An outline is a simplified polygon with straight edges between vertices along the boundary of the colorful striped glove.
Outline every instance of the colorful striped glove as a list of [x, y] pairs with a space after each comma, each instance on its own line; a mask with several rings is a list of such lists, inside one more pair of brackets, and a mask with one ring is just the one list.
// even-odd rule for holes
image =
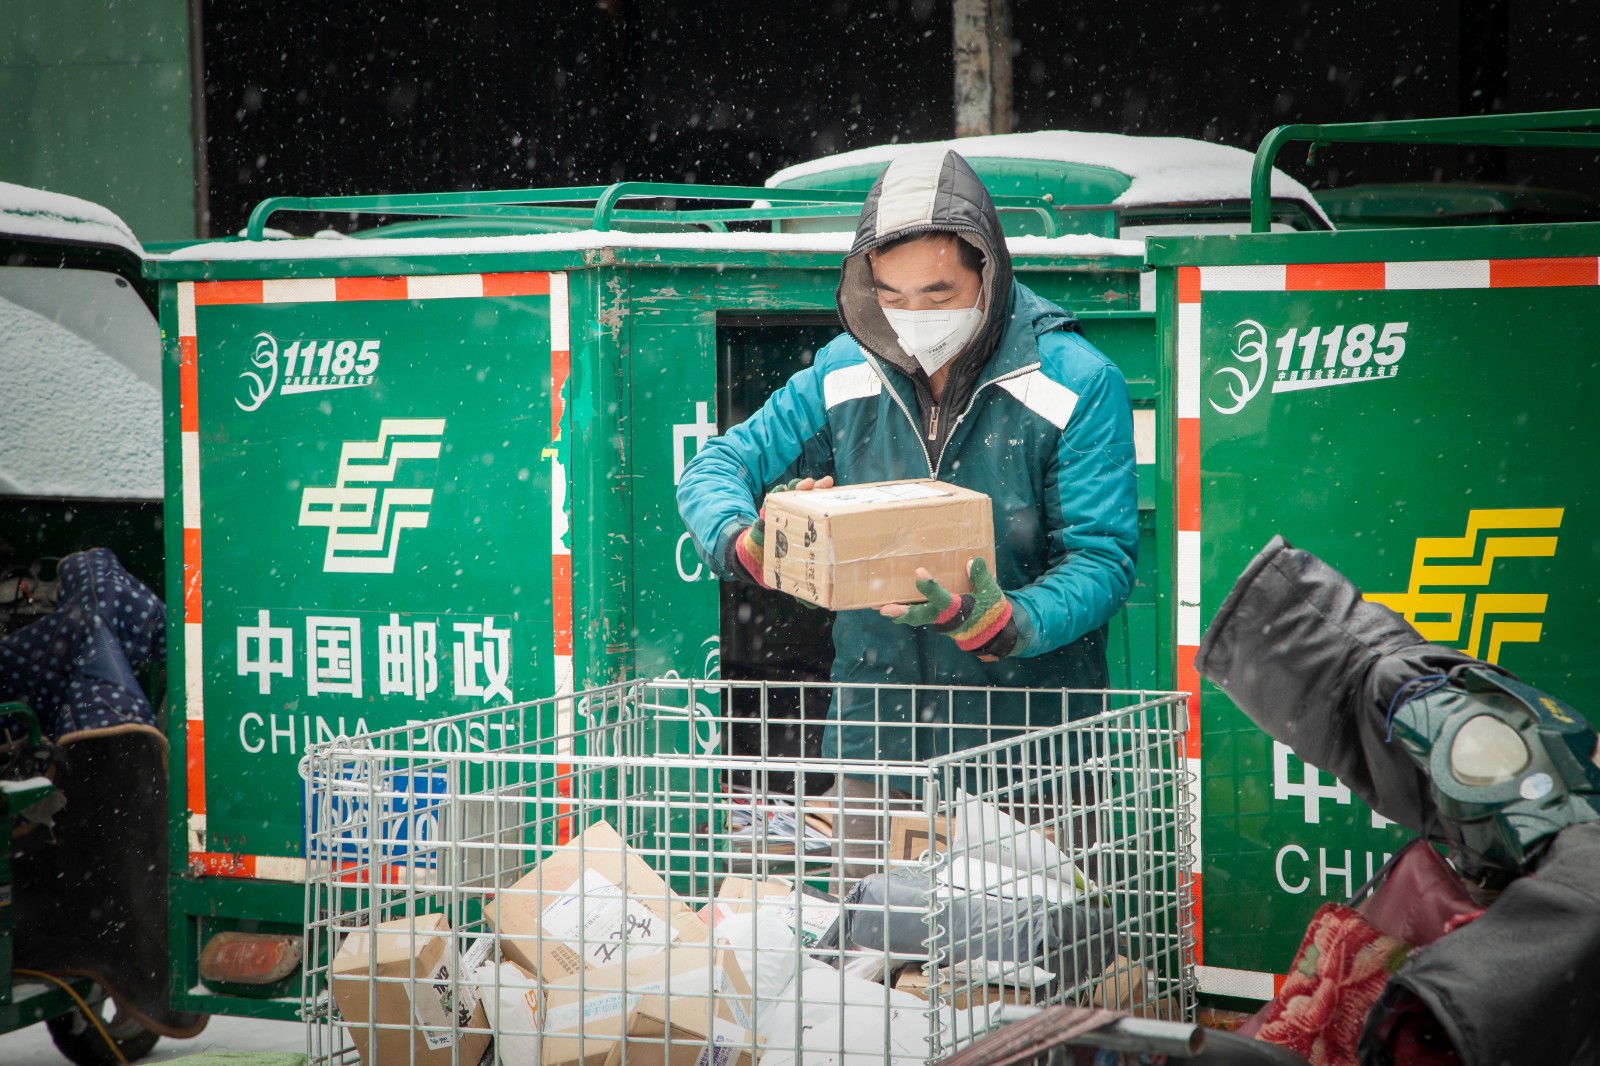
[[985, 559], [975, 558], [969, 565], [969, 576], [974, 590], [972, 594], [954, 596], [933, 578], [918, 580], [917, 587], [927, 598], [927, 603], [912, 605], [893, 618], [896, 623], [914, 626], [926, 625], [954, 639], [960, 648], [984, 658], [1001, 658], [1016, 650], [1020, 635], [1014, 620], [1012, 605], [991, 574]]
[[757, 521], [733, 538], [732, 552], [740, 570], [758, 585], [764, 588], [772, 588], [764, 580], [764, 537], [765, 531], [764, 508], [761, 509]]
[[[725, 550], [724, 563], [729, 572], [742, 576], [761, 587], [770, 589], [763, 577], [764, 565], [765, 506], [759, 511], [757, 521], [732, 538]], [[786, 483], [774, 486], [768, 493], [832, 488], [835, 482], [831, 474], [819, 478], [796, 478]]]

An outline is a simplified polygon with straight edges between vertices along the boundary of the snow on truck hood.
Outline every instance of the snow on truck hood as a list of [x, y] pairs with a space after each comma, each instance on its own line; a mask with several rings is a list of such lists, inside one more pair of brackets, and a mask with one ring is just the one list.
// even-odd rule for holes
[[[1061, 162], [1100, 167], [1123, 173], [1131, 179], [1131, 186], [1112, 202], [1130, 206], [1248, 198], [1254, 155], [1242, 149], [1188, 138], [1065, 131], [1039, 131], [925, 142], [950, 147], [969, 159], [997, 158]], [[869, 147], [805, 162], [779, 171], [767, 180], [767, 187], [844, 168], [888, 162], [917, 144], [905, 143]], [[1301, 183], [1275, 168], [1272, 177], [1272, 196], [1302, 200], [1321, 213], [1311, 192]]]
[[[830, 253], [845, 256], [854, 237], [853, 231], [794, 234], [756, 233], [635, 233], [586, 231], [490, 237], [418, 237], [387, 239], [314, 238], [286, 240], [232, 241], [188, 246], [161, 258], [173, 261], [284, 260], [514, 253], [588, 250], [606, 248], [726, 251], [788, 251]], [[1070, 235], [1056, 238], [1020, 237], [1007, 241], [1013, 256], [1101, 257], [1122, 256], [1143, 259], [1144, 242], [1082, 235]]]
[[97, 204], [71, 196], [0, 181], [0, 236], [120, 247], [137, 256], [145, 255], [142, 246], [130, 228], [116, 214]]

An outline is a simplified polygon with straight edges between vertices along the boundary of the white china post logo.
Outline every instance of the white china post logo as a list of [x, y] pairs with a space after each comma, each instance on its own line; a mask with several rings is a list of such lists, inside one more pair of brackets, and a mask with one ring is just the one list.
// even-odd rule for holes
[[1248, 318], [1236, 324], [1232, 357], [1236, 364], [1219, 367], [1212, 376], [1224, 379], [1227, 404], [1210, 399], [1211, 406], [1221, 414], [1237, 414], [1261, 391], [1276, 353], [1275, 370], [1270, 392], [1280, 393], [1391, 379], [1398, 375], [1398, 365], [1405, 353], [1408, 322], [1341, 324], [1289, 328], [1273, 338], [1266, 326]]
[[356, 573], [393, 573], [402, 530], [426, 528], [433, 496], [432, 488], [394, 487], [399, 466], [440, 458], [445, 419], [383, 419], [376, 441], [343, 441], [336, 483], [330, 487], [306, 487], [302, 493], [299, 527], [325, 527], [328, 531], [323, 572]]
[[243, 372], [239, 379], [246, 385], [246, 399], [235, 399], [236, 405], [245, 412], [256, 411], [274, 394], [287, 395], [363, 387], [373, 383], [380, 361], [380, 341], [347, 339], [329, 340], [309, 339], [297, 340], [282, 349], [273, 334], [262, 332], [255, 336], [250, 362], [254, 369]]

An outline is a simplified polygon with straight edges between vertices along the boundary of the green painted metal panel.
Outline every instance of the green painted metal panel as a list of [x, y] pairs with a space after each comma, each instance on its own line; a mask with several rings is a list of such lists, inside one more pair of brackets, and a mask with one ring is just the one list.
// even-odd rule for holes
[[[1428, 639], [1497, 661], [1536, 686], [1558, 693], [1588, 692], [1600, 679], [1590, 646], [1600, 582], [1592, 548], [1600, 541], [1600, 502], [1578, 459], [1600, 446], [1600, 433], [1589, 414], [1600, 397], [1600, 226], [1578, 225], [1467, 231], [1319, 234], [1156, 241], [1162, 350], [1174, 371], [1162, 411], [1177, 444], [1162, 471], [1175, 516], [1162, 541], [1174, 591], [1164, 620], [1177, 651], [1180, 685], [1198, 636], [1254, 553], [1278, 532], [1341, 569], [1372, 598], [1402, 612]], [[1249, 977], [1283, 972], [1317, 906], [1347, 897], [1411, 833], [1375, 817], [1340, 784], [1258, 730], [1209, 683], [1201, 683], [1199, 700], [1203, 945], [1202, 992], [1272, 987]]]
[[177, 238], [195, 234], [195, 160], [192, 128], [188, 0], [160, 0], [109, 5], [93, 0], [66, 0], [62, 2], [9, 5], [0, 24], [0, 179], [77, 196], [112, 208], [142, 237]]
[[[169, 478], [199, 490], [199, 527], [187, 518], [182, 604], [185, 620], [180, 655], [203, 659], [205, 833], [200, 852], [300, 857], [306, 828], [294, 768], [308, 743], [552, 692], [557, 677], [552, 537], [566, 535], [551, 509], [560, 481], [545, 453], [554, 443], [549, 295], [461, 298], [445, 286], [438, 298], [202, 303], [195, 310], [195, 391], [187, 397], [180, 368], [176, 390], [197, 454], [184, 461], [184, 433], [169, 448]], [[502, 745], [518, 737], [467, 737], [445, 730], [418, 734], [418, 742], [439, 747]]]

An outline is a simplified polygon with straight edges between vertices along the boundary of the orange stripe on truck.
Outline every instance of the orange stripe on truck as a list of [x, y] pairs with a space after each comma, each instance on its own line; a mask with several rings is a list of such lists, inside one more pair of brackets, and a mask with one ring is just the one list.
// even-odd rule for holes
[[1353, 263], [1288, 264], [1285, 269], [1285, 291], [1332, 290], [1383, 290], [1386, 286], [1386, 266], [1381, 262]]
[[1532, 287], [1593, 286], [1600, 283], [1600, 261], [1594, 257], [1540, 258], [1501, 260], [1490, 260], [1490, 287]]
[[205, 814], [207, 809], [205, 791], [204, 719], [189, 719], [186, 724], [185, 749], [186, 771], [187, 810], [195, 814]]
[[259, 279], [239, 281], [202, 281], [194, 283], [195, 306], [210, 305], [241, 304], [259, 304], [264, 302], [263, 282]]
[[515, 272], [482, 274], [483, 295], [487, 297], [500, 296], [549, 295], [549, 272]]

